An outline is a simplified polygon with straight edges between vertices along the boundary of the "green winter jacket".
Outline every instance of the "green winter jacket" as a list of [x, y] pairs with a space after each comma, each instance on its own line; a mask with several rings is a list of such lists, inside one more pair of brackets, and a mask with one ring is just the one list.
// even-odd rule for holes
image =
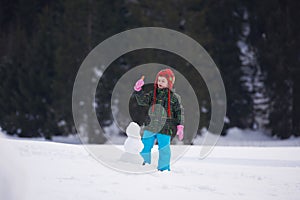
[[181, 99], [179, 95], [171, 91], [170, 95], [170, 99], [171, 99], [170, 103], [171, 117], [168, 116], [168, 87], [163, 89], [157, 89], [156, 98], [156, 103], [155, 107], [154, 112], [152, 111], [153, 99], [153, 90], [148, 93], [146, 93], [142, 90], [138, 92], [135, 90], [134, 95], [137, 101], [138, 105], [143, 106], [149, 106], [149, 110], [148, 115], [150, 115], [146, 118], [145, 125], [145, 129], [155, 133], [167, 134], [165, 135], [175, 136], [177, 129], [177, 125], [184, 125], [184, 114], [183, 107], [181, 103]]

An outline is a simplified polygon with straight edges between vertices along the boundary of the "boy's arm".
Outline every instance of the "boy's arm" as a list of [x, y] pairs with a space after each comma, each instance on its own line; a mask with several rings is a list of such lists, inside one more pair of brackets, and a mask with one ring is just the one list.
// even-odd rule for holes
[[146, 93], [142, 90], [138, 91], [136, 91], [133, 93], [137, 101], [138, 105], [143, 106], [150, 106], [151, 103], [153, 99], [153, 91], [151, 91], [148, 93]]
[[184, 109], [181, 101], [181, 97], [177, 94], [175, 94], [174, 97], [174, 114], [173, 116], [177, 124], [175, 125], [184, 125]]
[[143, 90], [144, 82], [144, 78], [146, 77], [142, 76], [141, 79], [139, 79], [136, 83], [134, 87], [135, 92], [133, 94], [135, 97], [137, 101], [138, 105], [143, 106], [149, 106], [151, 103], [153, 95], [151, 95], [151, 92], [147, 93], [146, 94]]
[[181, 99], [179, 95], [175, 94], [174, 96], [176, 100], [174, 100], [174, 117], [177, 129], [176, 136], [177, 134], [178, 138], [180, 141], [183, 140], [184, 136], [184, 110], [182, 104]]

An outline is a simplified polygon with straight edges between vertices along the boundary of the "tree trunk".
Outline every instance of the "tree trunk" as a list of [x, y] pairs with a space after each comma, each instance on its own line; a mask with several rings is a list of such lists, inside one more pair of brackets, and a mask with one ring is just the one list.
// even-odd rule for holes
[[300, 78], [300, 69], [296, 69], [293, 73], [293, 100], [292, 119], [293, 133], [298, 136], [300, 136], [300, 81], [299, 76]]

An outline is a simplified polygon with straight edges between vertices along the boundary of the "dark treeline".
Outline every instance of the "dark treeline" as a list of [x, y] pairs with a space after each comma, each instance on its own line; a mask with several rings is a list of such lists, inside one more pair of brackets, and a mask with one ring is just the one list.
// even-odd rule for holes
[[[300, 1], [286, 0], [251, 0], [247, 1], [233, 0], [224, 1], [216, 0], [176, 0], [172, 1], [130, 0], [60, 0], [54, 1], [18, 0], [14, 1], [0, 0], [0, 127], [9, 134], [15, 134], [21, 137], [32, 137], [41, 136], [50, 140], [53, 135], [66, 135], [76, 133], [72, 113], [72, 91], [76, 74], [83, 60], [94, 47], [107, 38], [122, 31], [134, 28], [152, 26], [163, 27], [179, 31], [198, 41], [209, 53], [219, 68], [226, 88], [227, 100], [227, 119], [222, 133], [226, 136], [226, 130], [231, 127], [262, 129], [283, 139], [293, 135], [298, 136], [300, 132], [300, 27], [298, 20], [300, 16]], [[134, 66], [149, 62], [156, 62], [175, 67], [189, 79], [198, 96], [201, 109], [201, 120], [199, 130], [208, 125], [210, 117], [209, 97], [202, 80], [197, 80], [191, 67], [179, 68], [183, 65], [188, 66], [187, 62], [160, 51], [131, 52], [116, 60], [103, 76], [98, 86], [107, 89], [106, 94], [97, 97], [99, 121], [103, 126], [109, 126], [112, 122], [112, 115], [109, 109], [111, 93], [114, 85], [123, 74]], [[104, 142], [103, 138], [90, 138], [90, 142]]]

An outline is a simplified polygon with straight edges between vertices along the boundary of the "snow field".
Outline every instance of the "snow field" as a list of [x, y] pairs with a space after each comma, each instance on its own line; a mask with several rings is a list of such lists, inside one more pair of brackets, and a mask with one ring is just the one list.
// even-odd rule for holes
[[[181, 159], [171, 165], [171, 172], [159, 172], [143, 174], [133, 174], [118, 172], [102, 165], [89, 154], [82, 145], [74, 145], [40, 141], [35, 141], [0, 139], [1, 157], [0, 164], [0, 176], [2, 181], [0, 185], [0, 198], [10, 200], [47, 200], [54, 199], [69, 200], [124, 199], [172, 199], [231, 199], [299, 199], [300, 191], [300, 147], [292, 147], [215, 147], [210, 155], [204, 159], [199, 158], [201, 146], [191, 146]], [[172, 151], [176, 151], [184, 146], [177, 145], [172, 147]], [[99, 145], [99, 148], [105, 148], [105, 145]]]

